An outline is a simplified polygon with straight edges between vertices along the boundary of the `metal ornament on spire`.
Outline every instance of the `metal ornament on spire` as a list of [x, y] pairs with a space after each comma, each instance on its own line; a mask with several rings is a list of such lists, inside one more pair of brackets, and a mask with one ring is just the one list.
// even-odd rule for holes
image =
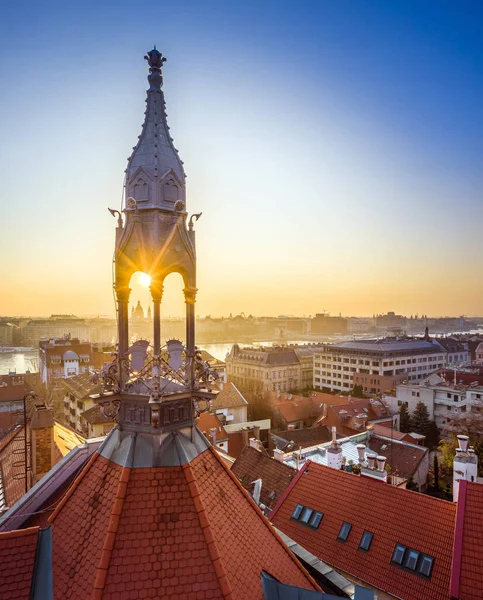
[[150, 84], [150, 90], [152, 91], [161, 88], [163, 84], [162, 71], [161, 72], [162, 66], [167, 59], [157, 50], [154, 44], [154, 48], [145, 55], [144, 58], [148, 62], [150, 69], [149, 68], [150, 75], [148, 75], [148, 80]]

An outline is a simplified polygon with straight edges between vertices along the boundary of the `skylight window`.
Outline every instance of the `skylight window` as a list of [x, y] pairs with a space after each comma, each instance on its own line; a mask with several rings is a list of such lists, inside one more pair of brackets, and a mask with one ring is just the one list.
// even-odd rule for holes
[[373, 533], [369, 531], [364, 531], [359, 545], [359, 549], [363, 550], [368, 551], [371, 545], [373, 537]]
[[300, 516], [298, 520], [303, 523], [307, 524], [308, 523], [313, 511], [309, 508], [308, 507], [304, 507]]
[[352, 526], [350, 523], [344, 522], [341, 527], [340, 531], [339, 532], [338, 539], [339, 539], [345, 542], [347, 539], [350, 533]]
[[431, 557], [427, 555], [422, 555], [422, 557], [420, 563], [418, 572], [422, 575], [428, 578], [431, 574], [434, 559]]
[[394, 551], [392, 559], [392, 563], [393, 562], [397, 564], [400, 565], [402, 564], [406, 548], [406, 547], [400, 544], [397, 544]]
[[415, 572], [420, 553], [414, 550], [408, 550], [405, 561], [404, 566], [409, 569]]
[[291, 516], [292, 519], [313, 529], [318, 529], [318, 528], [323, 517], [323, 513], [318, 512], [308, 507], [301, 505], [297, 505], [294, 510]]
[[323, 514], [318, 512], [314, 511], [309, 521], [309, 526], [315, 529], [317, 529], [318, 528], [323, 517]]
[[434, 558], [428, 555], [422, 553], [414, 549], [405, 546], [401, 544], [396, 544], [391, 561], [393, 563], [403, 570], [409, 571], [426, 578], [430, 578], [434, 562]]

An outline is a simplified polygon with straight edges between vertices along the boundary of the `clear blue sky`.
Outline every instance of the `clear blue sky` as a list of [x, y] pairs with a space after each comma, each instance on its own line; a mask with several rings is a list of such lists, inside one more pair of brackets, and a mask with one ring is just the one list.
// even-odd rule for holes
[[[112, 311], [111, 266], [114, 222], [106, 206], [119, 207], [125, 161], [137, 140], [143, 116], [147, 69], [142, 57], [154, 42], [168, 58], [164, 72], [168, 119], [188, 175], [188, 210], [204, 212], [198, 226], [199, 262], [199, 313], [307, 314], [323, 310], [351, 315], [387, 311], [436, 314], [482, 314], [483, 120], [483, 2], [458, 1], [244, 1], [101, 2], [9, 2], [3, 4], [0, 25], [0, 150], [3, 214], [0, 241], [1, 314], [104, 313]], [[182, 314], [181, 294], [168, 292], [166, 311]]]

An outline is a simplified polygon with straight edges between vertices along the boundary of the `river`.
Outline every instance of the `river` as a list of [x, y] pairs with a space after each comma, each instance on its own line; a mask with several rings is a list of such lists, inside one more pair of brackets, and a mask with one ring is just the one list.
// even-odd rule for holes
[[[25, 352], [17, 353], [0, 354], [0, 375], [7, 374], [10, 372], [24, 373], [28, 370], [33, 372], [38, 371], [38, 352], [34, 350]], [[200, 344], [200, 347], [208, 352], [217, 359], [224, 361], [227, 353], [231, 350], [233, 343], [216, 343], [214, 344]], [[357, 338], [362, 339], [366, 337], [374, 337], [374, 335], [363, 334], [356, 335], [334, 336], [329, 338], [325, 338], [324, 341], [333, 342]], [[250, 344], [243, 343], [242, 346], [250, 345], [254, 347], [269, 346], [281, 343], [278, 341], [265, 341], [261, 342], [254, 342]], [[284, 343], [291, 344], [300, 344], [315, 343], [315, 340], [288, 340]], [[463, 332], [454, 332], [454, 334], [460, 333], [481, 334], [483, 330], [474, 330]]]

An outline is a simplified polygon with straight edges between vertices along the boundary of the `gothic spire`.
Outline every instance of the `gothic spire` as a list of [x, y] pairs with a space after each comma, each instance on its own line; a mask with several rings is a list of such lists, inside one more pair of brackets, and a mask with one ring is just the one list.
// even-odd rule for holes
[[149, 66], [149, 73], [148, 77], [149, 87], [147, 91], [145, 118], [137, 144], [128, 160], [125, 183], [126, 189], [126, 199], [135, 198], [138, 209], [149, 208], [158, 208], [173, 211], [177, 201], [185, 202], [185, 175], [182, 163], [169, 132], [164, 96], [162, 89], [163, 81], [162, 68], [166, 58], [154, 46], [153, 50], [149, 51], [145, 57]]

